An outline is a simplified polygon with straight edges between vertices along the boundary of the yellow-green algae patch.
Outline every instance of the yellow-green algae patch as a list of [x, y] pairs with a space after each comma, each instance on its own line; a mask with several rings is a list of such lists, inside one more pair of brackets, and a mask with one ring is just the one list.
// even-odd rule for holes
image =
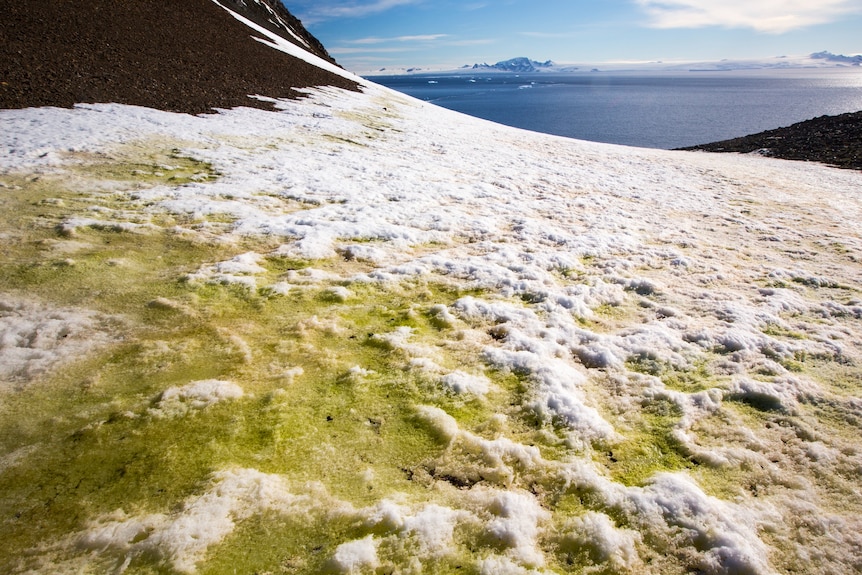
[[[0, 258], [3, 292], [56, 305], [92, 309], [115, 318], [116, 341], [0, 397], [0, 459], [10, 462], [0, 469], [0, 539], [0, 571], [21, 572], [83, 557], [90, 551], [75, 544], [75, 537], [101, 518], [115, 516], [180, 515], [188, 502], [212, 490], [214, 473], [242, 467], [285, 478], [293, 486], [317, 481], [334, 500], [362, 509], [394, 496], [407, 502], [452, 504], [451, 492], [466, 493], [473, 482], [530, 491], [551, 513], [558, 529], [570, 518], [605, 507], [600, 497], [588, 489], [563, 490], [547, 469], [514, 468], [512, 487], [492, 477], [433, 476], [447, 455], [455, 463], [482, 458], [475, 447], [449, 446], [417, 414], [417, 406], [435, 406], [453, 417], [463, 431], [481, 440], [507, 440], [518, 448], [535, 448], [544, 466], [576, 457], [563, 441], [564, 431], [539, 422], [521, 407], [529, 390], [520, 375], [485, 367], [479, 348], [493, 343], [493, 334], [475, 342], [431, 311], [475, 292], [422, 279], [367, 283], [319, 279], [278, 294], [267, 288], [293, 271], [310, 266], [343, 278], [372, 268], [369, 263], [336, 259], [310, 262], [271, 255], [260, 259], [259, 289], [183, 281], [189, 273], [250, 251], [267, 254], [278, 245], [276, 239], [250, 238], [214, 243], [167, 229], [182, 218], [155, 209], [142, 217], [138, 201], [123, 192], [140, 186], [177, 185], [218, 175], [193, 160], [172, 171], [162, 162], [183, 160], [170, 157], [86, 159], [72, 172], [93, 182], [93, 190], [55, 174], [38, 179], [4, 176], [2, 229], [13, 230]], [[244, 518], [198, 565], [199, 573], [322, 573], [339, 544], [378, 532], [348, 516], [334, 517], [322, 512], [294, 516], [269, 510]], [[643, 485], [655, 472], [692, 468], [670, 435], [681, 416], [673, 403], [655, 399], [630, 416], [622, 440], [594, 457], [612, 479], [627, 485]], [[504, 543], [470, 532], [457, 534], [451, 554], [423, 558], [422, 573], [478, 573], [476, 558], [506, 551]], [[161, 405], [164, 392], [204, 380], [226, 381], [241, 387], [244, 395], [178, 415], [166, 415]], [[88, 567], [137, 573], [173, 573], [170, 561], [156, 553], [135, 555], [125, 564], [121, 553], [106, 551]], [[439, 373], [416, 368], [412, 359], [431, 359], [444, 372], [458, 370], [487, 377], [492, 387], [486, 395], [457, 394], [441, 384]], [[549, 536], [538, 542], [552, 572], [598, 572], [591, 558], [562, 548]], [[411, 562], [411, 540], [381, 550], [382, 571]], [[64, 221], [91, 216], [92, 206], [109, 211], [108, 223], [77, 226], [71, 234]], [[610, 305], [598, 316], [614, 324], [634, 310]], [[699, 389], [700, 372], [688, 379], [665, 373], [663, 378], [679, 377], [686, 392]]]
[[[170, 296], [182, 305], [146, 306], [146, 300], [164, 296], [163, 278], [140, 274], [137, 323], [127, 329], [126, 341], [89, 359], [65, 367], [52, 376], [2, 400], [4, 454], [35, 444], [38, 449], [0, 476], [0, 488], [4, 493], [4, 516], [16, 518], [5, 526], [5, 548], [20, 556], [43, 542], [83, 528], [87, 521], [121, 508], [129, 512], [163, 512], [197, 492], [213, 472], [229, 466], [247, 466], [300, 481], [320, 481], [337, 498], [365, 506], [392, 492], [426, 490], [410, 481], [410, 470], [439, 450], [438, 442], [414, 418], [416, 404], [433, 402], [474, 422], [488, 417], [490, 410], [478, 400], [459, 398], [441, 389], [435, 381], [407, 369], [400, 351], [375, 344], [373, 336], [411, 325], [418, 335], [437, 331], [424, 314], [410, 312], [415, 303], [435, 293], [426, 286], [399, 286], [393, 292], [383, 285], [358, 289], [352, 305], [331, 304], [315, 287], [280, 297], [265, 297], [246, 290], [219, 286], [195, 287], [175, 281]], [[246, 391], [245, 397], [171, 419], [153, 415], [161, 393], [169, 388], [210, 377], [236, 382]], [[128, 303], [107, 299], [102, 308], [128, 310]], [[81, 277], [98, 276], [101, 269], [80, 267]], [[44, 278], [43, 289], [60, 281], [56, 278]]]
[[[158, 230], [137, 234], [85, 228], [73, 240], [60, 237], [56, 241], [83, 241], [74, 263], [56, 265], [11, 258], [8, 288], [60, 304], [91, 307], [123, 319], [122, 341], [1, 398], [3, 454], [26, 453], [0, 474], [4, 545], [0, 565], [13, 572], [35, 567], [43, 553], [55, 553], [59, 562], [83, 551], [57, 543], [87, 529], [92, 521], [121, 509], [128, 515], [166, 514], [207, 489], [214, 471], [239, 466], [285, 476], [293, 482], [319, 481], [336, 499], [367, 507], [395, 492], [425, 502], [438, 496], [414, 476], [439, 457], [444, 446], [416, 417], [416, 405], [438, 405], [466, 428], [491, 437], [501, 431], [482, 427], [495, 412], [512, 412], [511, 425], [504, 431], [523, 441], [542, 444], [543, 435], [515, 409], [524, 384], [514, 375], [486, 369], [476, 353], [430, 311], [437, 304], [449, 305], [467, 293], [454, 287], [423, 282], [348, 284], [351, 296], [344, 301], [326, 296], [332, 283], [297, 288], [282, 296], [235, 286], [187, 284], [181, 278], [204, 261], [225, 259], [243, 247], [194, 243]], [[267, 512], [244, 523], [201, 564], [201, 572], [228, 573], [235, 568], [316, 574], [339, 543], [366, 532], [348, 522], [319, 518], [311, 522]], [[440, 385], [435, 376], [410, 368], [411, 352], [386, 341], [386, 335], [409, 329], [408, 343], [427, 349], [441, 368], [484, 372], [495, 387], [485, 398], [458, 395]], [[207, 378], [239, 383], [246, 395], [174, 418], [156, 415], [163, 391]], [[475, 572], [473, 557], [483, 544], [425, 563], [426, 573]], [[126, 565], [127, 573], [166, 573], [172, 570], [158, 555], [142, 554]], [[272, 278], [310, 263], [273, 257], [262, 261]], [[253, 540], [259, 546], [262, 532], [268, 541], [258, 553], [242, 553]], [[546, 438], [542, 447], [549, 455], [564, 448]], [[410, 559], [404, 550], [394, 549], [392, 557]], [[117, 256], [124, 265], [107, 263]], [[146, 258], [158, 250], [161, 258]]]
[[[57, 223], [83, 210], [92, 199], [81, 192], [64, 192], [50, 184], [21, 200], [30, 210], [8, 209], [4, 225], [22, 231], [19, 243], [7, 245], [0, 263], [6, 292], [56, 305], [84, 307], [117, 317], [118, 342], [0, 398], [2, 454], [24, 454], [0, 471], [4, 543], [0, 564], [11, 573], [38, 565], [39, 550], [87, 528], [90, 521], [121, 509], [129, 514], [166, 513], [205, 488], [214, 471], [241, 465], [299, 481], [318, 481], [341, 500], [367, 506], [394, 492], [427, 496], [427, 486], [411, 481], [413, 472], [442, 449], [432, 433], [414, 419], [416, 404], [437, 404], [469, 426], [487, 420], [494, 410], [488, 399], [458, 396], [440, 386], [435, 378], [409, 368], [409, 355], [395, 346], [382, 345], [379, 337], [409, 327], [412, 342], [430, 347], [441, 367], [485, 370], [477, 356], [464, 356], [462, 348], [436, 344], [445, 330], [428, 310], [436, 304], [450, 305], [465, 292], [424, 282], [352, 285], [348, 302], [326, 297], [328, 285], [298, 288], [283, 296], [237, 286], [193, 285], [181, 279], [205, 262], [222, 261], [248, 249], [249, 245], [201, 243], [159, 228], [130, 232], [98, 227], [79, 228], [72, 238], [57, 231]], [[246, 391], [244, 397], [197, 410], [177, 418], [157, 415], [162, 392], [207, 378], [236, 382]], [[321, 551], [343, 541], [344, 532], [328, 524], [326, 529], [305, 529], [311, 541], [329, 533], [322, 547], [314, 546], [299, 557], [312, 567]], [[263, 259], [269, 280], [310, 263], [280, 258]], [[490, 401], [508, 405], [509, 392], [518, 385], [506, 375], [487, 372], [497, 388]], [[141, 556], [128, 565], [129, 572], [166, 572], [158, 557]], [[247, 527], [275, 530], [262, 517]], [[57, 551], [60, 559], [78, 552], [73, 548]]]
[[662, 361], [643, 355], [636, 355], [630, 357], [626, 362], [627, 369], [634, 372], [658, 377], [667, 388], [686, 393], [695, 393], [721, 386], [727, 378], [716, 376], [710, 368], [709, 357], [705, 355], [687, 366], [677, 366], [667, 361]]
[[683, 447], [673, 435], [673, 431], [679, 423], [682, 413], [676, 404], [666, 399], [653, 399], [643, 405], [637, 413], [627, 412], [626, 430], [621, 433], [623, 439], [611, 446], [606, 451], [594, 453], [594, 460], [605, 467], [613, 480], [628, 486], [643, 485], [658, 472], [675, 471], [694, 468], [697, 464], [687, 456]]
[[179, 185], [192, 182], [201, 182], [217, 178], [219, 174], [210, 163], [199, 160], [184, 153], [178, 146], [182, 143], [153, 140], [132, 142], [101, 153], [68, 153], [67, 169], [92, 179], [119, 182], [127, 182], [135, 188], [158, 184]]

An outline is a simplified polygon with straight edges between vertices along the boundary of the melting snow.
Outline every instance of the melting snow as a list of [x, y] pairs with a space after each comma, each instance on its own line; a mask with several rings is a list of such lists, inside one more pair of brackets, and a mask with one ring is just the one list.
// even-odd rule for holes
[[[223, 176], [216, 182], [163, 186], [139, 192], [156, 210], [195, 215], [220, 200], [232, 219], [224, 239], [256, 237], [282, 242], [278, 255], [313, 260], [337, 257], [366, 267], [342, 273], [309, 267], [270, 281], [261, 262], [269, 254], [250, 252], [225, 262], [204, 262], [191, 280], [238, 283], [284, 295], [296, 286], [321, 286], [332, 301], [350, 306], [358, 284], [428, 278], [475, 294], [429, 310], [434, 322], [482, 348], [474, 365], [461, 370], [442, 367], [433, 347], [405, 327], [372, 340], [406, 355], [409, 367], [425, 371], [456, 392], [483, 397], [494, 393], [483, 367], [515, 374], [528, 383], [521, 407], [566, 436], [567, 457], [550, 463], [536, 447], [505, 436], [490, 438], [462, 427], [439, 407], [417, 406], [418, 414], [444, 447], [436, 472], [459, 482], [473, 495], [445, 505], [384, 506], [357, 513], [368, 521], [420, 541], [425, 558], [447, 553], [458, 524], [480, 525], [496, 551], [477, 558], [474, 568], [483, 573], [540, 573], [545, 565], [550, 516], [524, 478], [589, 492], [602, 507], [567, 522], [559, 543], [616, 569], [649, 570], [638, 556], [649, 545], [706, 573], [772, 573], [775, 560], [821, 557], [824, 571], [849, 572], [861, 564], [862, 536], [852, 526], [862, 507], [856, 485], [862, 463], [855, 436], [833, 431], [862, 412], [858, 389], [842, 390], [803, 368], [807, 359], [847, 367], [862, 363], [860, 236], [862, 174], [764, 158], [643, 150], [575, 141], [507, 128], [439, 109], [371, 85], [361, 95], [328, 88], [307, 91], [305, 100], [279, 102], [281, 113], [242, 109], [197, 117], [117, 105], [82, 105], [70, 110], [48, 108], [0, 112], [0, 170], [50, 170], [69, 150], [97, 152], [103, 146], [157, 136], [185, 142], [185, 153], [210, 164]], [[190, 501], [179, 516], [103, 517], [80, 541], [88, 549], [138, 553], [157, 546], [177, 570], [191, 572], [208, 547], [224, 538], [236, 522], [261, 509], [309, 508], [311, 500], [288, 493], [281, 480], [246, 470], [218, 474], [219, 488]], [[628, 411], [665, 402], [680, 413], [671, 435], [696, 462], [713, 471], [757, 473], [763, 485], [735, 486], [726, 500], [711, 496], [695, 472], [657, 473], [638, 487], [612, 480], [600, 459], [635, 432]], [[3, 378], [36, 372], [81, 350], [74, 333], [99, 341], [95, 315], [14, 303], [1, 308]], [[389, 549], [376, 534], [339, 544], [329, 566], [345, 573], [378, 569]], [[232, 382], [204, 381], [166, 391], [156, 409], [178, 404], [195, 410], [243, 394]], [[816, 527], [791, 527], [801, 506]], [[835, 477], [835, 486], [819, 489], [811, 477]], [[823, 428], [814, 413], [839, 413]], [[781, 415], [769, 425], [749, 411]], [[840, 550], [819, 556], [817, 549], [836, 541]]]

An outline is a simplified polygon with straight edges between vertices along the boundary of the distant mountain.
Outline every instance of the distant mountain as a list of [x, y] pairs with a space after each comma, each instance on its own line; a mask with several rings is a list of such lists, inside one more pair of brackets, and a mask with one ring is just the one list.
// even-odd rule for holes
[[842, 55], [824, 51], [806, 55], [779, 56], [767, 58], [745, 59], [725, 59], [714, 61], [652, 61], [630, 62], [625, 61], [597, 63], [593, 62], [567, 63], [560, 63], [550, 60], [540, 62], [524, 57], [513, 58], [492, 64], [484, 63], [468, 64], [456, 69], [423, 67], [387, 68], [367, 72], [371, 76], [384, 76], [408, 74], [426, 74], [513, 73], [523, 74], [534, 73], [581, 73], [639, 71], [661, 71], [681, 73], [696, 72], [718, 72], [746, 70], [824, 69], [833, 68], [862, 67], [862, 55]]
[[823, 60], [830, 62], [849, 64], [854, 66], [858, 66], [862, 65], [862, 55], [848, 56], [838, 54], [834, 54], [827, 51], [823, 51], [821, 52], [810, 54], [810, 59]]
[[480, 64], [474, 64], [470, 69], [477, 70], [493, 70], [514, 73], [530, 73], [537, 72], [543, 69], [548, 69], [554, 66], [553, 62], [550, 60], [543, 62], [534, 61], [526, 57], [517, 57], [490, 65], [486, 63]]

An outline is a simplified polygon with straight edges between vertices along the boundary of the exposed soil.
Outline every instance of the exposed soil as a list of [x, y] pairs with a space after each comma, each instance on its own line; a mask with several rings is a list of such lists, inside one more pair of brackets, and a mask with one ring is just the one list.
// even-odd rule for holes
[[[292, 88], [328, 85], [357, 90], [355, 83], [266, 46], [253, 38], [253, 31], [211, 0], [77, 0], [73, 3], [62, 0], [12, 0], [0, 2], [0, 108], [51, 106], [70, 107], [77, 103], [120, 103], [186, 113], [205, 113], [215, 109], [248, 106], [271, 109], [270, 105], [248, 97], [253, 94], [286, 99], [298, 96]], [[321, 56], [329, 57], [317, 40]]]
[[822, 116], [789, 126], [729, 140], [684, 148], [684, 150], [699, 150], [713, 152], [731, 152], [746, 153], [757, 152], [767, 156], [793, 160], [814, 161], [842, 168], [862, 170], [862, 111], [834, 116]]

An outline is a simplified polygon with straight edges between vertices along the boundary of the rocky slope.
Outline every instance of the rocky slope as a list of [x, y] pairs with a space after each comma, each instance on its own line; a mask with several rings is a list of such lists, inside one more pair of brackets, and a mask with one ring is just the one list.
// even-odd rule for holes
[[[280, 98], [296, 97], [292, 89], [325, 84], [354, 90], [354, 82], [272, 49], [253, 38], [253, 32], [213, 0], [186, 0], [173, 2], [154, 0], [92, 0], [77, 3], [73, 10], [68, 3], [56, 0], [20, 0], [0, 4], [0, 108], [51, 106], [70, 107], [77, 103], [117, 102], [179, 112], [196, 113], [238, 106], [271, 107], [266, 103], [248, 97], [253, 94]], [[320, 57], [331, 60], [325, 50], [277, 0], [221, 0], [223, 4]]]
[[793, 160], [815, 161], [842, 168], [862, 169], [862, 111], [834, 116], [823, 116], [789, 126], [738, 138], [686, 148], [686, 150], [699, 150], [711, 152], [729, 152], [748, 153], [757, 152], [767, 156]]

